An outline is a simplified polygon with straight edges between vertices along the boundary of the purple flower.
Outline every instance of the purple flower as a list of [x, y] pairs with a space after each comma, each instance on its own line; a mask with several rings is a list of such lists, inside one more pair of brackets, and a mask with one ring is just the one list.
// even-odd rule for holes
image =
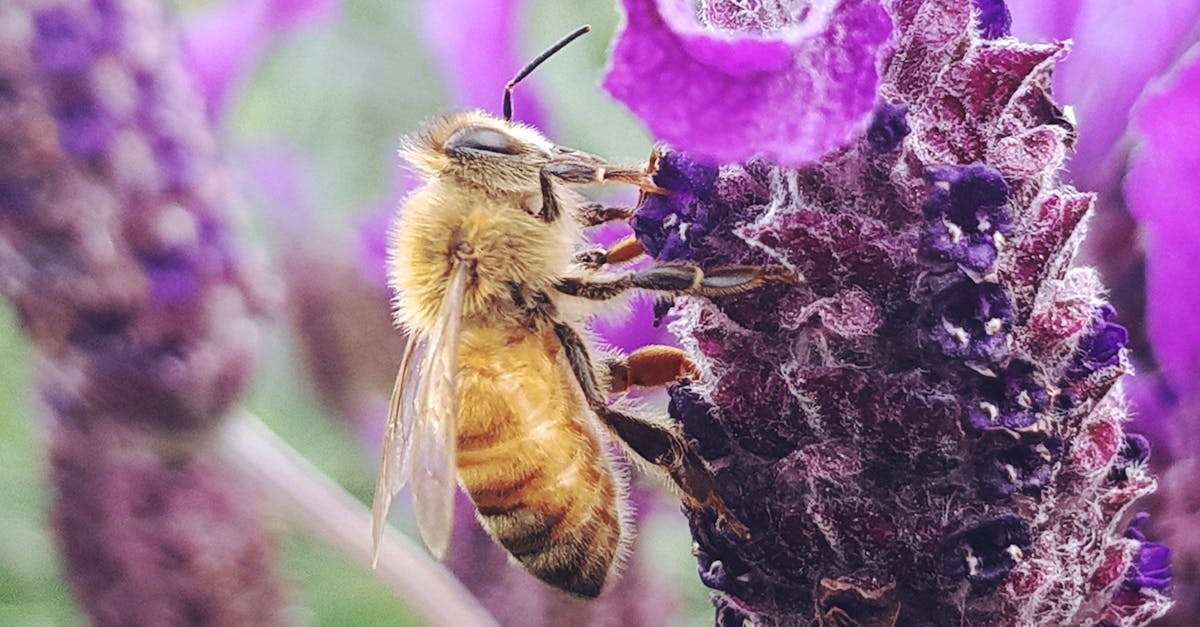
[[1081, 380], [1097, 372], [1118, 368], [1128, 369], [1122, 361], [1123, 350], [1128, 342], [1128, 331], [1122, 326], [1110, 320], [1116, 316], [1116, 310], [1106, 305], [1099, 309], [1097, 318], [1090, 333], [1082, 337], [1077, 348], [1075, 362], [1068, 372], [1068, 378], [1072, 380]]
[[876, 108], [874, 117], [867, 131], [867, 138], [872, 148], [881, 153], [889, 152], [896, 149], [903, 140], [911, 131], [907, 121], [908, 106], [884, 103]]
[[50, 416], [56, 526], [71, 584], [94, 624], [195, 623], [225, 625], [282, 623], [282, 603], [273, 579], [269, 545], [247, 497], [201, 456], [201, 445], [240, 395], [250, 375], [264, 303], [261, 277], [248, 266], [227, 224], [233, 203], [199, 99], [192, 91], [175, 45], [176, 36], [154, 4], [98, 1], [22, 3], [2, 10], [7, 35], [0, 43], [0, 191], [0, 289], [12, 302], [40, 357], [39, 387]]
[[972, 393], [972, 400], [968, 405], [968, 421], [971, 427], [980, 431], [1006, 430], [1011, 431], [1021, 431], [1037, 425], [1038, 421], [1047, 418], [1045, 412], [1050, 409], [1051, 393], [1045, 381], [1039, 380], [1040, 374], [1035, 364], [1014, 360], [1000, 373], [981, 377], [969, 383]]
[[[715, 590], [717, 624], [801, 625], [816, 615], [833, 624], [871, 620], [891, 624], [1089, 624], [1108, 617], [1125, 574], [1139, 559], [1131, 540], [1111, 531], [1131, 502], [1155, 488], [1144, 467], [1144, 441], [1126, 437], [1120, 425], [1129, 415], [1117, 378], [1127, 370], [1122, 333], [1093, 270], [1070, 267], [1092, 199], [1058, 180], [1075, 130], [1050, 93], [1049, 78], [1063, 46], [1026, 44], [1005, 36], [995, 13], [968, 0], [902, 0], [891, 5], [895, 47], [883, 60], [880, 93], [887, 103], [907, 107], [908, 136], [887, 152], [869, 134], [799, 170], [764, 161], [708, 167], [686, 152], [665, 151], [656, 182], [673, 193], [648, 200], [637, 233], [658, 258], [702, 265], [785, 263], [805, 278], [799, 286], [772, 286], [736, 297], [678, 300], [674, 329], [706, 377], [672, 391], [671, 411], [715, 473], [717, 490], [751, 535], [738, 538], [706, 511], [689, 511], [701, 580]], [[1140, 625], [1166, 611], [1170, 601], [1156, 592], [1111, 615], [1122, 625]], [[726, 24], [733, 4], [714, 2], [705, 7]], [[725, 118], [735, 135], [742, 118]]]
[[690, 242], [701, 242], [708, 233], [726, 214], [725, 208], [714, 202], [712, 191], [718, 174], [716, 166], [681, 156], [662, 161], [656, 180], [661, 187], [669, 191], [670, 195], [650, 195], [641, 205], [632, 223], [636, 235], [649, 254], [663, 261], [669, 261], [689, 256], [694, 249]]
[[879, 62], [890, 40], [891, 21], [878, 0], [846, 0], [809, 6], [802, 10], [784, 1], [773, 8], [739, 9], [713, 2], [717, 9], [705, 15], [722, 31], [705, 27], [683, 0], [623, 0], [627, 21], [614, 49], [605, 88], [645, 122], [653, 134], [676, 147], [720, 161], [735, 161], [761, 154], [789, 165], [802, 165], [852, 141], [870, 122], [880, 79]]
[[1144, 512], [1135, 516], [1125, 533], [1133, 557], [1116, 592], [1112, 604], [1105, 613], [1103, 625], [1119, 625], [1141, 622], [1147, 618], [1144, 608], [1151, 604], [1147, 600], [1161, 599], [1170, 588], [1172, 576], [1171, 559], [1171, 550], [1164, 545], [1147, 541], [1143, 528], [1151, 516]]
[[1124, 191], [1131, 209], [1147, 236], [1146, 288], [1148, 296], [1148, 330], [1161, 371], [1171, 385], [1182, 394], [1200, 393], [1200, 324], [1188, 323], [1189, 318], [1200, 306], [1200, 293], [1195, 289], [1196, 277], [1190, 262], [1200, 251], [1200, 221], [1196, 221], [1196, 211], [1200, 204], [1200, 185], [1192, 173], [1200, 170], [1200, 127], [1195, 122], [1200, 116], [1200, 48], [1195, 48], [1184, 63], [1165, 80], [1153, 86], [1135, 113], [1134, 128], [1144, 141], [1132, 160]]
[[976, 283], [965, 279], [937, 294], [928, 326], [928, 333], [937, 349], [945, 356], [980, 363], [1000, 360], [1007, 356], [1015, 314], [1012, 301], [1002, 286], [992, 283]]
[[930, 177], [933, 185], [932, 192], [922, 209], [927, 221], [925, 234], [922, 240], [922, 253], [933, 260], [958, 263], [966, 270], [982, 274], [991, 269], [1001, 249], [1012, 232], [1012, 212], [1008, 202], [1009, 190], [999, 172], [985, 165], [974, 165], [966, 167], [945, 167], [933, 171]]

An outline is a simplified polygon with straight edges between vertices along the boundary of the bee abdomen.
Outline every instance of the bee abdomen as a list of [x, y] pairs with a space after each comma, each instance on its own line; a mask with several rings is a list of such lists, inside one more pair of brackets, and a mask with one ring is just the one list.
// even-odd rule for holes
[[[584, 455], [585, 451], [578, 451], [581, 455], [573, 458], [557, 473], [546, 467], [518, 488], [507, 486], [514, 499], [502, 503], [495, 486], [466, 486], [477, 504], [481, 524], [524, 568], [548, 584], [576, 595], [593, 598], [600, 594], [622, 545], [619, 486], [601, 455]], [[585, 475], [586, 479], [565, 489], [559, 479], [569, 474]]]
[[612, 512], [597, 508], [575, 528], [567, 529], [562, 518], [553, 514], [537, 512], [524, 505], [503, 513], [480, 513], [480, 520], [486, 530], [518, 561], [531, 573], [550, 585], [576, 595], [593, 598], [601, 593], [621, 544], [621, 529], [614, 502]]

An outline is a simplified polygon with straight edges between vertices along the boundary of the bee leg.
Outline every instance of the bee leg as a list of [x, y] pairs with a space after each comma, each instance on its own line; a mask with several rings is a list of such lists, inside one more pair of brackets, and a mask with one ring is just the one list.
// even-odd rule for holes
[[606, 265], [627, 262], [645, 254], [645, 250], [634, 236], [629, 236], [606, 250], [596, 249], [581, 251], [574, 256], [573, 261], [578, 264], [590, 270], [597, 270]]
[[564, 322], [554, 322], [554, 329], [589, 405], [607, 428], [618, 439], [637, 455], [648, 462], [665, 469], [682, 493], [685, 501], [692, 508], [712, 510], [724, 524], [736, 533], [744, 537], [749, 535], [749, 531], [731, 512], [717, 493], [713, 476], [696, 453], [690, 448], [676, 426], [659, 423], [626, 414], [608, 406], [606, 396], [600, 388], [585, 344], [576, 331]]
[[696, 266], [680, 264], [659, 264], [644, 270], [629, 273], [610, 279], [596, 280], [581, 278], [565, 278], [556, 285], [556, 289], [565, 294], [593, 300], [605, 300], [613, 298], [631, 289], [641, 289], [674, 294], [691, 294], [709, 297], [733, 295], [753, 290], [768, 282], [800, 283], [803, 279], [783, 266], [727, 266], [714, 268], [706, 271]]
[[635, 166], [606, 163], [594, 157], [577, 154], [558, 157], [544, 166], [543, 171], [565, 182], [575, 184], [623, 183], [637, 186], [642, 192], [650, 194], [665, 194], [667, 191], [657, 186], [651, 179], [653, 172], [648, 166]]
[[633, 217], [635, 210], [627, 207], [608, 206], [595, 202], [587, 202], [580, 205], [576, 211], [577, 218], [585, 227], [597, 226], [616, 221], [627, 221]]
[[552, 223], [558, 220], [562, 214], [560, 203], [554, 191], [550, 173], [547, 168], [543, 168], [539, 173], [539, 177], [542, 197], [542, 207], [537, 217], [548, 223]]
[[[547, 222], [553, 222], [561, 217], [562, 212], [560, 203], [553, 191], [553, 178], [567, 183], [582, 184], [595, 184], [611, 180], [608, 176], [609, 167], [598, 163], [571, 161], [553, 161], [542, 168], [539, 172], [539, 179], [543, 200], [542, 208], [538, 216]], [[636, 210], [623, 207], [607, 207], [599, 203], [590, 202], [581, 205], [577, 211], [577, 217], [586, 226], [595, 226], [617, 220], [629, 220]], [[612, 179], [641, 185], [641, 179], [645, 179], [645, 184], [656, 189], [642, 170], [636, 179], [629, 179], [630, 168], [612, 165], [622, 176]]]
[[698, 373], [693, 362], [683, 350], [674, 347], [659, 345], [650, 345], [638, 349], [630, 355], [607, 359], [603, 363], [609, 379], [609, 394], [621, 393], [634, 386], [645, 387], [660, 387], [684, 378], [696, 377]]

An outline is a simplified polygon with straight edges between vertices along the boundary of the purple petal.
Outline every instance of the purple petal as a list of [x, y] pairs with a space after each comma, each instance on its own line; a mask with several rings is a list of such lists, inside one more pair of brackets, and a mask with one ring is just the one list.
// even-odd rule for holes
[[219, 117], [228, 106], [230, 97], [260, 59], [264, 49], [273, 39], [294, 29], [332, 19], [340, 9], [340, 0], [240, 0], [225, 3], [198, 20], [187, 29], [185, 44], [189, 69], [197, 79], [210, 116]]
[[[1112, 153], [1127, 129], [1130, 110], [1149, 80], [1165, 72], [1195, 38], [1196, 27], [1200, 22], [1200, 4], [1191, 0], [1170, 0], [1150, 3], [1112, 2], [1108, 0], [1085, 0], [1063, 4], [1038, 0], [1013, 0], [1011, 4], [1018, 35], [1034, 35], [1061, 39], [1071, 37], [1077, 43], [1055, 74], [1055, 89], [1064, 103], [1074, 106], [1081, 128], [1071, 170], [1080, 188], [1097, 188], [1110, 173]], [[1070, 18], [1073, 4], [1076, 8], [1074, 20]]]
[[762, 37], [704, 29], [679, 0], [624, 0], [627, 22], [613, 50], [613, 65], [605, 79], [605, 88], [643, 120], [653, 134], [680, 149], [706, 155], [718, 161], [732, 162], [763, 154], [784, 165], [802, 165], [844, 145], [864, 131], [872, 119], [880, 77], [878, 64], [892, 33], [892, 21], [877, 0], [845, 0], [827, 13], [811, 11], [805, 22]]
[[1019, 38], [1033, 40], [1040, 37], [1061, 40], [1070, 38], [1073, 32], [1083, 6], [1088, 0], [1059, 0], [1055, 2], [1046, 2], [1042, 0], [1005, 0], [1013, 19], [1013, 29]]
[[1149, 335], [1164, 376], [1179, 395], [1200, 392], [1200, 325], [1195, 323], [1195, 312], [1200, 310], [1200, 290], [1196, 289], [1195, 259], [1200, 258], [1200, 222], [1196, 218], [1200, 202], [1200, 181], [1195, 175], [1200, 169], [1200, 82], [1200, 50], [1199, 46], [1169, 79], [1155, 86], [1136, 111], [1133, 124], [1145, 139], [1142, 148], [1133, 159], [1125, 190], [1130, 211], [1146, 231], [1148, 325]]
[[[499, 115], [506, 85], [529, 60], [519, 56], [519, 16], [525, 4], [523, 0], [425, 0], [419, 10], [426, 42], [448, 83], [451, 99], [456, 106], [482, 109]], [[544, 128], [545, 113], [536, 96], [535, 79], [530, 77], [514, 93], [514, 119]]]

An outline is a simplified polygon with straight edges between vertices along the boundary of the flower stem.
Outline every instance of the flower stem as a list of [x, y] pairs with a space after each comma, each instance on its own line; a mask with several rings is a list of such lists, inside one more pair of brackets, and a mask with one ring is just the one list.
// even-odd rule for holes
[[[250, 412], [238, 408], [219, 432], [214, 452], [224, 461], [244, 475], [281, 507], [291, 512], [296, 520], [316, 537], [348, 555], [358, 564], [369, 570], [372, 555], [369, 513], [364, 505], [313, 466]], [[432, 625], [450, 627], [495, 626], [496, 622], [465, 587], [443, 566], [405, 536], [390, 528], [386, 532], [379, 564], [374, 574], [400, 598]]]

